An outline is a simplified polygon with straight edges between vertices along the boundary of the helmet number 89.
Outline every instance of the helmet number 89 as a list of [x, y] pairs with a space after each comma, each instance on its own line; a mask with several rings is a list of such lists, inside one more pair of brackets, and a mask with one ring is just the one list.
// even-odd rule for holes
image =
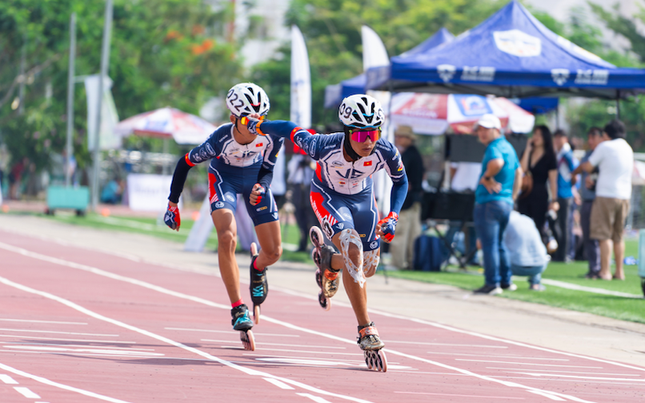
[[353, 111], [352, 108], [344, 104], [341, 106], [341, 110], [345, 118], [349, 119]]

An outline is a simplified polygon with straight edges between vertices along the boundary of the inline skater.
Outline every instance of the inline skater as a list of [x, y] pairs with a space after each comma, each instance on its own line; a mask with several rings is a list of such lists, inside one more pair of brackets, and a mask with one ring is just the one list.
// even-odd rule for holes
[[[408, 184], [405, 171], [400, 155], [394, 145], [381, 137], [381, 129], [384, 119], [384, 114], [379, 102], [369, 95], [353, 95], [343, 100], [339, 110], [339, 118], [344, 126], [344, 132], [327, 135], [314, 135], [288, 121], [262, 121], [251, 115], [247, 126], [251, 132], [266, 135], [288, 136], [312, 158], [317, 161], [317, 168], [311, 185], [310, 200], [323, 231], [313, 226], [309, 234], [315, 247], [313, 256], [318, 268], [316, 279], [321, 289], [319, 296], [320, 305], [327, 310], [331, 307], [331, 298], [336, 292], [341, 271], [346, 272], [342, 276], [344, 286], [358, 322], [358, 344], [364, 352], [368, 368], [383, 371], [387, 371], [387, 361], [381, 349], [385, 346], [367, 312], [367, 291], [365, 286], [366, 278], [375, 275], [380, 257], [380, 237], [389, 242], [393, 239], [399, 212], [407, 194]], [[394, 182], [391, 194], [391, 210], [388, 216], [379, 221], [371, 175], [384, 168]], [[335, 246], [340, 253], [324, 243], [322, 231]]]
[[226, 96], [226, 103], [230, 113], [230, 122], [221, 126], [202, 144], [194, 148], [178, 161], [173, 177], [167, 212], [163, 220], [170, 228], [178, 231], [180, 227], [180, 216], [177, 204], [189, 170], [196, 164], [209, 160], [208, 177], [211, 214], [218, 238], [218, 259], [221, 275], [231, 303], [232, 323], [234, 330], [239, 330], [245, 349], [254, 350], [254, 341], [252, 332], [253, 322], [250, 318], [248, 307], [244, 303], [240, 292], [239, 271], [235, 256], [237, 230], [235, 216], [237, 193], [243, 194], [247, 209], [253, 221], [261, 249], [258, 255], [256, 244], [251, 245], [250, 286], [251, 299], [253, 303], [255, 323], [259, 322], [260, 306], [266, 298], [268, 291], [266, 271], [268, 266], [276, 262], [282, 254], [278, 211], [270, 187], [276, 157], [285, 139], [275, 136], [260, 136], [250, 132], [244, 124], [246, 116], [252, 115], [263, 120], [270, 108], [269, 98], [261, 87], [251, 83], [240, 83], [231, 88]]

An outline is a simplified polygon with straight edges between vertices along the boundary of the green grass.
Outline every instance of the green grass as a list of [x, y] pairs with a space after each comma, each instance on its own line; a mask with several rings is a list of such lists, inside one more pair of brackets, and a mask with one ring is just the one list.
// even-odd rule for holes
[[[170, 241], [181, 243], [185, 242], [191, 229], [194, 224], [194, 220], [182, 218], [180, 231], [172, 231], [162, 221], [158, 222], [156, 218], [127, 217], [115, 216], [105, 217], [99, 214], [89, 213], [83, 217], [79, 217], [70, 212], [61, 211], [52, 216], [34, 213], [7, 213], [11, 214], [30, 215], [50, 219], [54, 221], [101, 230], [112, 231], [119, 231], [147, 235]], [[283, 242], [297, 245], [299, 238], [299, 231], [296, 225], [290, 224], [281, 227]], [[313, 264], [309, 254], [305, 252], [295, 252], [284, 250], [282, 260]], [[215, 251], [217, 247], [217, 232], [213, 230], [208, 239], [205, 246], [206, 250]], [[238, 252], [242, 251], [238, 244]]]
[[[566, 289], [546, 284], [547, 290], [543, 292], [530, 291], [525, 277], [515, 277], [514, 282], [518, 285], [518, 290], [514, 292], [504, 292], [500, 297], [538, 303], [578, 311], [591, 313], [622, 320], [645, 323], [645, 299], [635, 299]], [[626, 281], [616, 281], [589, 280], [584, 277], [588, 270], [587, 262], [576, 262], [568, 264], [554, 262], [549, 264], [547, 269], [543, 274], [543, 279], [551, 279], [584, 286], [638, 295], [642, 295], [641, 280], [638, 275], [636, 266], [625, 266]], [[474, 290], [484, 284], [483, 269], [464, 271], [454, 267], [449, 267], [447, 271], [439, 272], [387, 271], [389, 276], [431, 283], [451, 285], [467, 290]], [[628, 240], [626, 244], [626, 256], [637, 256], [638, 241]]]

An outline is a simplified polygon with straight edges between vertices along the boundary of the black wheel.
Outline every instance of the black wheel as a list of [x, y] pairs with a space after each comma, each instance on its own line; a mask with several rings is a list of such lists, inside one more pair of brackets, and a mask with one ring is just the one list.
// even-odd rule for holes
[[321, 269], [317, 269], [315, 275], [317, 285], [321, 288], [322, 288], [322, 274], [320, 270]]
[[244, 349], [250, 351], [255, 351], [255, 343], [253, 334], [251, 330], [247, 330], [249, 331], [241, 331], [240, 334], [240, 339], [242, 342]]
[[325, 311], [329, 311], [331, 308], [331, 299], [325, 297], [322, 291], [323, 290], [321, 290], [318, 295], [318, 301], [320, 305]]

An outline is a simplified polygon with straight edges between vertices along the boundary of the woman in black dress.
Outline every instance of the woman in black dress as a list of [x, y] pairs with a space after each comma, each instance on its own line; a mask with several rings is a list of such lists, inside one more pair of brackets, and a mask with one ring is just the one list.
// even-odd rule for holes
[[[529, 140], [521, 160], [521, 167], [526, 176], [530, 177], [523, 180], [523, 184], [530, 184], [526, 190], [524, 186], [518, 204], [518, 211], [522, 214], [529, 216], [533, 219], [545, 243], [547, 242], [545, 229], [546, 215], [549, 210], [559, 211], [559, 205], [556, 200], [557, 194], [557, 165], [551, 132], [547, 126], [541, 125], [534, 128], [533, 135]], [[550, 186], [550, 195], [547, 187], [547, 181]]]

